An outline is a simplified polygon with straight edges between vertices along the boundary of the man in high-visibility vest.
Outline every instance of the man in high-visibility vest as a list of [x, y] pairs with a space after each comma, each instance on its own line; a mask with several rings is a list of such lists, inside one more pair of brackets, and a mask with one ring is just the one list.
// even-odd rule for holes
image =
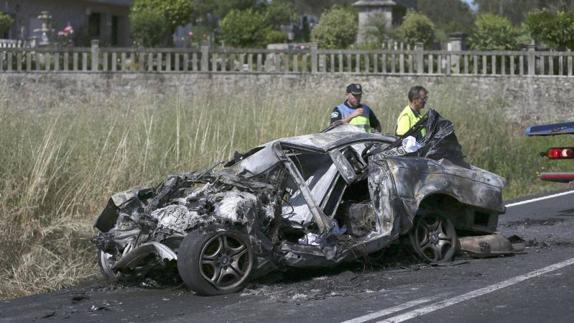
[[330, 116], [330, 120], [331, 124], [339, 122], [353, 125], [359, 127], [368, 132], [372, 132], [374, 130], [381, 132], [381, 126], [379, 121], [372, 110], [365, 104], [361, 103], [362, 93], [362, 88], [360, 84], [352, 83], [347, 86], [346, 91], [346, 100], [341, 104], [334, 108]]
[[[408, 132], [416, 123], [424, 117], [424, 113], [422, 113], [428, 99], [428, 92], [423, 86], [414, 86], [409, 90], [408, 95], [409, 104], [407, 105], [399, 115], [397, 120], [396, 135], [401, 136]], [[412, 135], [418, 140], [422, 139], [425, 135], [427, 130], [423, 128]]]

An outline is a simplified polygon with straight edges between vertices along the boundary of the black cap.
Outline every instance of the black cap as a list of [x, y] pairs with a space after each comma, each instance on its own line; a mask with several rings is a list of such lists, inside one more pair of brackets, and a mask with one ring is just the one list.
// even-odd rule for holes
[[361, 95], [362, 93], [362, 88], [360, 84], [352, 83], [348, 85], [346, 89], [346, 93], [350, 93], [354, 95]]

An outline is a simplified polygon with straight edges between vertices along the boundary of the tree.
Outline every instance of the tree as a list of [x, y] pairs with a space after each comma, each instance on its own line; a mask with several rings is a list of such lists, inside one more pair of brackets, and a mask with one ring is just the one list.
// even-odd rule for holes
[[473, 49], [488, 50], [512, 50], [517, 48], [519, 44], [518, 39], [520, 32], [514, 28], [510, 21], [506, 18], [492, 14], [481, 14], [476, 18], [474, 29], [469, 41]]
[[10, 16], [9, 15], [2, 12], [0, 12], [0, 37], [1, 37], [9, 30], [11, 25], [14, 23], [14, 19]]
[[286, 25], [292, 22], [296, 17], [295, 9], [292, 3], [287, 0], [273, 0], [270, 4], [265, 7], [264, 11], [267, 22], [272, 28], [277, 29], [282, 25]]
[[355, 11], [347, 7], [337, 6], [333, 6], [332, 8], [324, 12], [321, 16], [319, 22], [312, 31], [311, 37], [313, 41], [317, 42], [320, 47], [333, 49], [334, 48], [345, 48], [354, 43], [356, 39], [358, 26], [358, 19]]
[[560, 11], [553, 13], [547, 10], [537, 10], [530, 13], [527, 17], [525, 24], [527, 29], [530, 33], [531, 37], [537, 41], [542, 42], [554, 49], [563, 49], [567, 48], [574, 49], [574, 13], [567, 13], [563, 11]]
[[173, 33], [178, 26], [183, 26], [191, 21], [193, 10], [193, 3], [189, 0], [134, 0], [134, 1], [130, 9], [130, 16], [137, 15], [141, 12], [146, 12], [143, 14], [149, 16], [152, 12], [156, 14], [162, 15], [167, 23], [170, 33]]
[[433, 43], [435, 28], [433, 23], [426, 15], [412, 11], [408, 11], [404, 18], [402, 23], [397, 30], [397, 35], [403, 42], [414, 45], [418, 42], [421, 42], [427, 46]]
[[263, 47], [266, 43], [268, 35], [272, 30], [267, 23], [265, 15], [258, 11], [251, 9], [245, 10], [233, 10], [229, 12], [221, 22], [221, 37], [225, 42], [225, 43], [234, 47]]
[[[475, 17], [469, 5], [461, 0], [417, 0], [417, 11], [427, 16], [435, 25], [436, 30], [445, 35], [454, 32], [459, 32], [470, 33]], [[448, 16], [444, 13], [448, 11]]]
[[191, 3], [192, 9], [192, 23], [210, 31], [214, 31], [218, 28], [219, 18], [223, 18], [232, 10], [238, 10], [238, 11], [250, 9], [256, 9], [265, 4], [256, 0], [186, 0]]
[[527, 16], [529, 12], [538, 9], [547, 9], [551, 11], [568, 11], [574, 8], [574, 1], [568, 0], [474, 0], [474, 4], [478, 6], [479, 13], [491, 13], [506, 17], [514, 24], [516, 25], [523, 22]]
[[150, 8], [143, 8], [136, 11], [138, 13], [130, 14], [129, 18], [132, 31], [132, 38], [137, 46], [149, 47], [168, 46], [171, 39], [171, 34], [167, 18], [159, 12]]

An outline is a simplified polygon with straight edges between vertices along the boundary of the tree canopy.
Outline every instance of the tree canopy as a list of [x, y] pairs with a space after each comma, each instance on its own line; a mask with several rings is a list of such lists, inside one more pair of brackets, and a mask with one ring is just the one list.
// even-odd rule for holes
[[506, 17], [515, 25], [522, 23], [526, 18], [529, 12], [538, 9], [547, 9], [551, 11], [555, 11], [559, 10], [566, 11], [574, 9], [574, 1], [568, 0], [476, 0], [472, 1], [478, 6], [478, 13], [490, 13]]
[[[471, 31], [475, 17], [470, 7], [467, 3], [460, 0], [417, 0], [417, 11], [427, 16], [432, 21], [436, 28], [446, 34], [454, 32], [463, 32], [468, 33]], [[444, 14], [446, 10], [448, 10], [448, 14]]]
[[321, 16], [318, 24], [312, 31], [312, 40], [318, 43], [319, 46], [323, 48], [346, 48], [355, 42], [358, 28], [358, 17], [356, 12], [352, 8], [340, 6], [333, 6], [332, 8], [324, 12]]
[[7, 14], [4, 13], [0, 11], [0, 37], [6, 33], [9, 29], [12, 24], [14, 23], [14, 19]]
[[420, 42], [427, 46], [431, 44], [434, 38], [435, 27], [433, 23], [426, 15], [412, 11], [408, 11], [402, 23], [397, 30], [397, 36], [404, 42], [413, 45]]
[[277, 41], [278, 38], [285, 38], [283, 33], [277, 34], [277, 32], [271, 29], [264, 12], [258, 11], [251, 9], [245, 10], [233, 10], [229, 12], [221, 22], [221, 38], [227, 44], [234, 47], [264, 47], [267, 43]]
[[553, 12], [546, 10], [539, 10], [530, 12], [525, 22], [526, 27], [530, 33], [531, 37], [537, 41], [541, 42], [555, 49], [566, 49], [564, 48], [574, 49], [574, 13], [568, 13], [563, 11]]
[[188, 0], [134, 0], [130, 10], [129, 18], [133, 37], [136, 44], [146, 47], [168, 45], [171, 40], [171, 36], [175, 31], [178, 26], [187, 24], [191, 21], [192, 7], [192, 3]]
[[134, 0], [134, 1], [130, 9], [130, 15], [137, 15], [140, 11], [145, 11], [149, 12], [153, 11], [164, 16], [168, 25], [168, 27], [171, 31], [175, 31], [178, 26], [188, 24], [191, 20], [193, 9], [192, 2], [189, 0]]
[[475, 21], [475, 26], [470, 38], [471, 47], [474, 49], [485, 50], [510, 50], [517, 49], [519, 44], [518, 39], [520, 33], [512, 24], [509, 19], [497, 15], [486, 13], [488, 14], [480, 14]]

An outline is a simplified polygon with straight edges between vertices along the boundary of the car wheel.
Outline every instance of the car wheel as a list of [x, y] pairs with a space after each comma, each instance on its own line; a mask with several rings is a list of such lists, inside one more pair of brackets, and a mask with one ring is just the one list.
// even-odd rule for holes
[[113, 254], [107, 253], [101, 250], [98, 250], [98, 264], [103, 275], [107, 280], [112, 281], [118, 281], [120, 278], [120, 273], [112, 269], [116, 262], [116, 258]]
[[450, 261], [453, 257], [456, 251], [457, 239], [456, 231], [452, 221], [443, 215], [436, 212], [427, 212], [416, 217], [413, 227], [409, 234], [410, 244], [416, 255], [424, 261], [429, 262], [443, 262]]
[[255, 258], [247, 235], [234, 229], [227, 229], [215, 231], [205, 231], [195, 230], [190, 232], [183, 240], [179, 248], [177, 265], [180, 276], [188, 287], [200, 295], [218, 295], [231, 293], [239, 291], [246, 285], [255, 266]]

